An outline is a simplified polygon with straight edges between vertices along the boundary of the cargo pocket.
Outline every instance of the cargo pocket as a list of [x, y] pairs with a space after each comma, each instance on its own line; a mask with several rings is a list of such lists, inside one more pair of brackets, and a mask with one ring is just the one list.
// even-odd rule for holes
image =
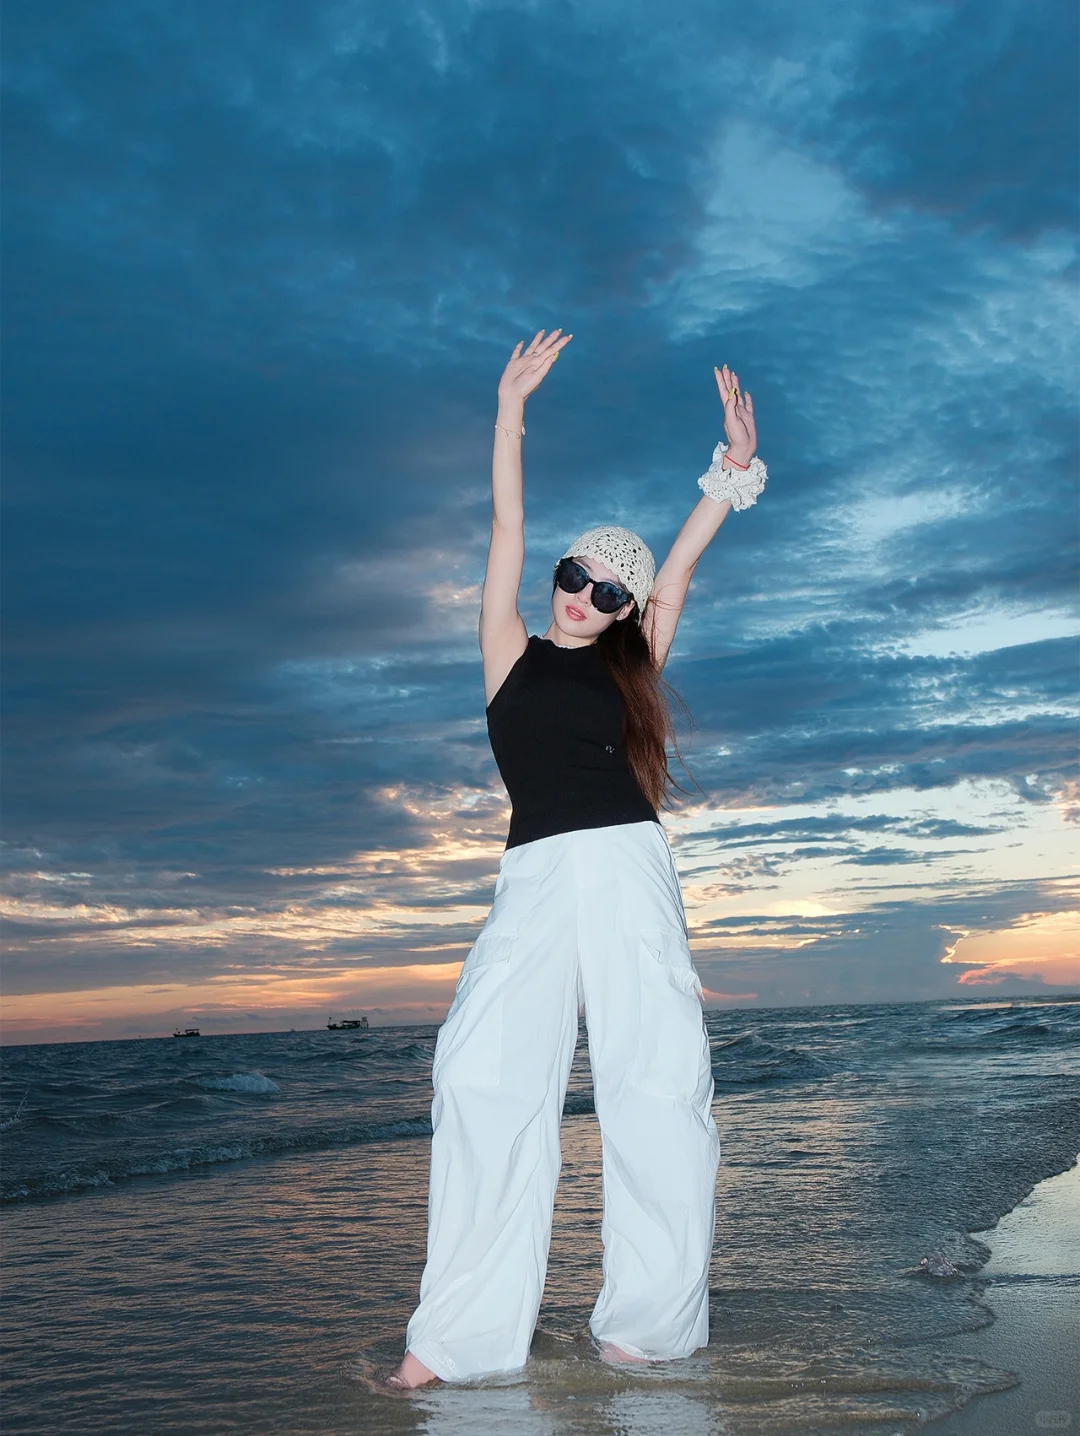
[[473, 1086], [493, 1086], [499, 1084], [502, 1061], [504, 994], [516, 933], [480, 933], [466, 958], [459, 976], [454, 998], [445, 1020], [438, 1032], [432, 1069], [432, 1082], [435, 1087], [449, 1083]]
[[635, 1077], [638, 1087], [653, 1094], [687, 1100], [694, 1099], [702, 1082], [711, 1074], [709, 1049], [702, 1008], [703, 990], [683, 932], [675, 928], [649, 928], [640, 931], [641, 1016]]

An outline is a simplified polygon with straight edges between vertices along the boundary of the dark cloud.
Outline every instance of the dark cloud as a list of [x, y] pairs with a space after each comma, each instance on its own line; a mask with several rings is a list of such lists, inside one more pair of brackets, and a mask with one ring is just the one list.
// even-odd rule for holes
[[908, 849], [880, 847], [847, 856], [845, 861], [862, 866], [889, 866], [910, 864], [925, 860], [925, 853]]
[[826, 145], [843, 135], [842, 154], [861, 184], [881, 203], [893, 206], [900, 197], [942, 214], [962, 228], [986, 227], [1020, 241], [1051, 227], [1075, 233], [1078, 189], [1076, 56], [1080, 39], [1076, 7], [1052, 0], [949, 3], [945, 0], [911, 12], [883, 15], [866, 30], [850, 71], [851, 83], [836, 105]]
[[[762, 1006], [838, 1001], [907, 1001], [932, 999], [987, 990], [996, 995], [1063, 990], [1040, 976], [1005, 972], [987, 988], [964, 983], [965, 974], [979, 974], [981, 964], [944, 960], [961, 932], [978, 928], [1006, 928], [1032, 910], [1051, 913], [1073, 910], [1076, 900], [1075, 884], [1015, 882], [988, 887], [973, 883], [968, 891], [872, 903], [866, 908], [790, 924], [763, 912], [709, 923], [710, 931], [724, 938], [723, 952], [711, 951], [707, 934], [694, 956], [706, 987], [725, 993], [753, 991]], [[774, 949], [761, 950], [761, 940], [784, 943]]]

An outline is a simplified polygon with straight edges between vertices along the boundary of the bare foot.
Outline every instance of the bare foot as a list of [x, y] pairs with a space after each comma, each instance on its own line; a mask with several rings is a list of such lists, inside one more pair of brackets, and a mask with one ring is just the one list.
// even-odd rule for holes
[[615, 1362], [624, 1363], [634, 1362], [639, 1363], [647, 1363], [649, 1359], [627, 1353], [610, 1342], [601, 1342], [598, 1347], [602, 1359]]
[[397, 1369], [383, 1378], [381, 1384], [386, 1388], [396, 1391], [406, 1391], [441, 1379], [408, 1351]]

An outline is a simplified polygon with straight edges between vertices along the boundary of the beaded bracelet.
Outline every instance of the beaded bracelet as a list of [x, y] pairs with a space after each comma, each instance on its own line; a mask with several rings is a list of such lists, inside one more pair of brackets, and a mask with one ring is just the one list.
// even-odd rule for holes
[[520, 432], [512, 430], [496, 422], [494, 426], [496, 431], [500, 430], [505, 433], [508, 437], [523, 437], [525, 433], [525, 427], [523, 422]]

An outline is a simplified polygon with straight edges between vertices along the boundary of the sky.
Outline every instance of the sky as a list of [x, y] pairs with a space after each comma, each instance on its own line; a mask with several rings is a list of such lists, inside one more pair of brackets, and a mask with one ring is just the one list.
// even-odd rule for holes
[[490, 519], [490, 452], [498, 376], [516, 341], [557, 325], [576, 336], [525, 412], [526, 561], [519, 608], [531, 633], [550, 623], [550, 565], [577, 531], [611, 521], [641, 532], [660, 562], [693, 504], [723, 423], [711, 366], [729, 362], [753, 394], [768, 485], [756, 507], [730, 516], [697, 567], [665, 676], [684, 698], [677, 803], [662, 816], [682, 879], [693, 955], [711, 1007], [1039, 995], [1080, 987], [1077, 898], [1077, 302], [1076, 7], [1062, 0], [718, 5], [704, 0], [436, 0], [428, 4], [14, 0], [4, 19], [4, 1040], [45, 1041], [311, 1027], [365, 1011], [373, 1022], [440, 1021], [491, 901], [509, 808], [487, 741], [477, 622]]

